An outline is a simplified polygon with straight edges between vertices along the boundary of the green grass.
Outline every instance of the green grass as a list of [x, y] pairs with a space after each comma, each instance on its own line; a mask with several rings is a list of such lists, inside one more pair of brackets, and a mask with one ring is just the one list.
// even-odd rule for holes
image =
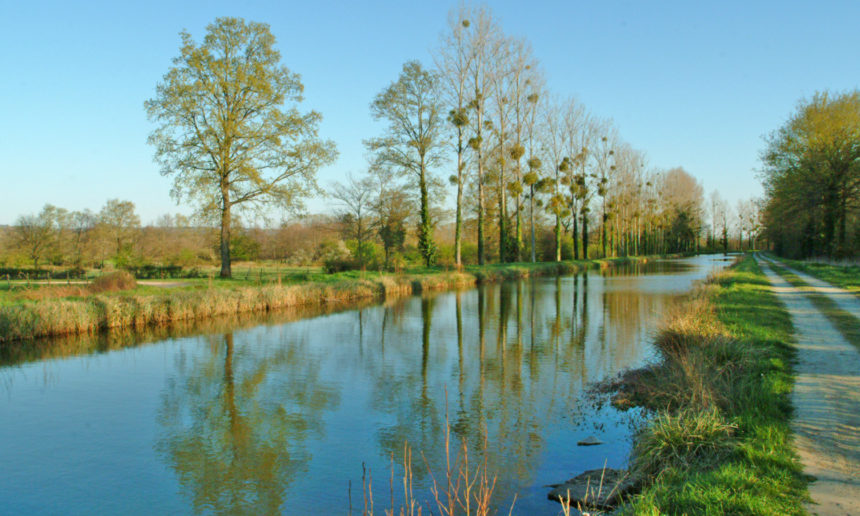
[[631, 466], [646, 478], [642, 492], [634, 496], [622, 509], [627, 514], [806, 514], [803, 504], [808, 498], [806, 482], [791, 444], [789, 395], [792, 388], [792, 328], [789, 314], [769, 289], [768, 281], [749, 254], [738, 265], [712, 279], [671, 323], [661, 331], [657, 343], [665, 359], [657, 368], [633, 376], [632, 384], [624, 387], [628, 397], [656, 412], [653, 418], [638, 434]]
[[776, 259], [797, 270], [808, 274], [836, 286], [850, 291], [860, 297], [860, 265], [836, 265], [807, 261], [793, 260], [775, 257]]
[[851, 314], [843, 310], [831, 299], [825, 295], [815, 291], [797, 275], [778, 265], [772, 266], [773, 270], [793, 286], [805, 291], [806, 296], [818, 310], [822, 312], [827, 318], [837, 329], [849, 343], [860, 349], [860, 321]]

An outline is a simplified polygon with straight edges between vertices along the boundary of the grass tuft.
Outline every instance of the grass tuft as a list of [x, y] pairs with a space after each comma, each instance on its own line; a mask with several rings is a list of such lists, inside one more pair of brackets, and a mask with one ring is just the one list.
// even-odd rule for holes
[[712, 408], [707, 410], [685, 409], [676, 415], [666, 412], [661, 413], [651, 422], [638, 440], [634, 452], [634, 471], [638, 474], [657, 478], [664, 472], [672, 469], [687, 470], [694, 467], [712, 466], [727, 456], [733, 449], [736, 444], [734, 436], [738, 426], [727, 421], [718, 409]]

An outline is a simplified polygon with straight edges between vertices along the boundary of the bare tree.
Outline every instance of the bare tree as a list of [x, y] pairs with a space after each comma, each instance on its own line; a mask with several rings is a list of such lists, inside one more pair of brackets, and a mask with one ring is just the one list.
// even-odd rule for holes
[[514, 254], [516, 261], [522, 261], [522, 195], [524, 191], [522, 161], [525, 154], [525, 137], [527, 121], [536, 104], [529, 101], [529, 97], [536, 89], [540, 89], [542, 81], [536, 58], [534, 58], [532, 48], [528, 41], [524, 39], [509, 39], [510, 67], [510, 93], [512, 133], [509, 153], [514, 174], [514, 179], [508, 183], [508, 190], [514, 201], [515, 221], [514, 237], [512, 243]]
[[548, 210], [555, 218], [555, 261], [561, 261], [562, 226], [562, 219], [567, 208], [562, 188], [562, 178], [572, 166], [570, 158], [565, 155], [565, 130], [563, 117], [563, 107], [557, 100], [544, 104], [543, 123], [543, 140], [546, 158], [552, 173], [550, 187], [550, 197], [548, 205]]
[[34, 268], [38, 269], [40, 260], [48, 253], [50, 249], [57, 241], [56, 224], [58, 212], [58, 208], [47, 203], [40, 213], [35, 215], [24, 215], [19, 217], [16, 222], [14, 228], [17, 243], [27, 254], [32, 261]]
[[589, 124], [588, 114], [582, 104], [571, 98], [566, 101], [563, 116], [566, 154], [569, 158], [569, 162], [566, 168], [564, 180], [570, 191], [567, 199], [571, 231], [571, 240], [574, 259], [579, 259], [578, 244], [578, 214], [587, 192], [584, 170], [588, 152]]
[[135, 205], [130, 201], [122, 201], [118, 199], [109, 199], [99, 214], [99, 221], [102, 225], [114, 246], [114, 255], [118, 257], [123, 254], [129, 252], [136, 232], [140, 226], [140, 219], [135, 210]]

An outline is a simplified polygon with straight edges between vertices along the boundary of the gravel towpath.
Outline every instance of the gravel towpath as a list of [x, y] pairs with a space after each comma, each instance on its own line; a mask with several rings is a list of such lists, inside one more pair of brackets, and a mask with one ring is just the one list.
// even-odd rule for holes
[[[842, 335], [805, 295], [804, 290], [794, 287], [774, 272], [764, 259], [758, 258], [759, 264], [771, 283], [773, 290], [789, 311], [795, 330], [797, 354], [796, 381], [793, 393], [795, 444], [805, 472], [817, 478], [809, 487], [814, 504], [807, 507], [811, 513], [823, 516], [838, 515], [860, 515], [860, 351], [844, 339]], [[793, 270], [817, 292], [831, 298], [844, 310], [855, 315], [860, 325], [860, 301], [851, 293]]]

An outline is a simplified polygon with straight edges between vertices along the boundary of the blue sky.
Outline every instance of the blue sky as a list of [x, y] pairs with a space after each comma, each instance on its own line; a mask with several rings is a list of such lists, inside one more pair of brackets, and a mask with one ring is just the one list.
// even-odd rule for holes
[[[0, 9], [0, 224], [10, 224], [21, 214], [37, 212], [47, 202], [70, 209], [99, 209], [109, 198], [131, 199], [146, 224], [164, 213], [190, 212], [169, 198], [171, 179], [161, 177], [145, 139], [152, 129], [142, 107], [179, 51], [179, 31], [186, 28], [198, 41], [217, 16], [237, 16], [270, 24], [287, 67], [301, 74], [307, 92], [303, 108], [322, 112], [321, 135], [338, 143], [339, 162], [319, 172], [320, 184], [327, 185], [349, 171], [360, 172], [366, 164], [362, 140], [379, 132], [367, 109], [372, 97], [396, 77], [403, 62], [415, 58], [427, 63], [456, 1], [281, 2], [26, 2], [5, 2]], [[574, 95], [598, 116], [613, 118], [623, 139], [646, 152], [651, 167], [683, 166], [701, 181], [708, 192], [715, 189], [732, 201], [761, 193], [755, 174], [763, 136], [781, 125], [800, 99], [823, 89], [843, 90], [857, 88], [860, 81], [860, 2], [533, 2], [488, 2], [507, 34], [529, 38], [547, 76], [549, 89], [559, 96]], [[326, 210], [325, 200], [310, 200], [311, 211]]]

